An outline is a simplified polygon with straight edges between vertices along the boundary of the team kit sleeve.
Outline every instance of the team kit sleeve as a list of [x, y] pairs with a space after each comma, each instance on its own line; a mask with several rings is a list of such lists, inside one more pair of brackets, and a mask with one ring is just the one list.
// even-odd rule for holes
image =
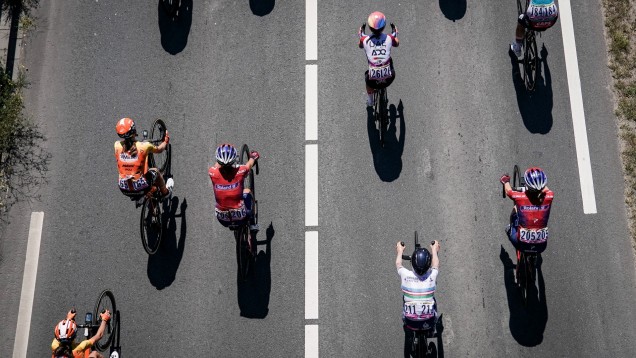
[[84, 340], [73, 349], [73, 352], [76, 353], [81, 353], [88, 349], [92, 348], [92, 344], [90, 340]]

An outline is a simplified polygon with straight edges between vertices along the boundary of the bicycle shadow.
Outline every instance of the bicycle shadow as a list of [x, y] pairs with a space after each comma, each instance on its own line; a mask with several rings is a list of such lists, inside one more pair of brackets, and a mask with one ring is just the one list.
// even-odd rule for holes
[[[428, 353], [425, 357], [436, 358], [443, 358], [444, 356], [443, 342], [442, 337], [444, 328], [443, 323], [443, 314], [440, 315], [436, 324], [436, 332], [434, 337], [427, 340], [428, 344]], [[412, 352], [414, 334], [413, 332], [403, 327], [405, 335], [404, 344], [404, 348], [403, 352], [405, 358], [417, 357], [417, 352]]]
[[[385, 182], [392, 182], [398, 178], [402, 169], [402, 156], [404, 148], [406, 130], [405, 125], [404, 107], [401, 99], [397, 107], [393, 103], [389, 107], [389, 125], [385, 135], [385, 147], [381, 146], [379, 138], [379, 130], [376, 126], [373, 116], [373, 108], [367, 107], [367, 126], [370, 146], [375, 170], [381, 180]], [[396, 124], [398, 116], [400, 120], [399, 127], [400, 132], [398, 137]]]
[[[180, 213], [176, 215], [176, 211], [179, 206], [179, 197], [172, 197], [170, 212], [165, 215], [168, 219], [167, 227], [164, 230], [162, 240], [159, 248], [155, 254], [148, 257], [147, 274], [150, 282], [157, 290], [161, 290], [171, 285], [175, 281], [177, 271], [183, 256], [185, 245], [187, 229], [186, 214], [187, 204], [187, 200], [184, 198], [180, 206]], [[177, 232], [176, 218], [181, 218], [181, 224], [179, 230], [179, 237], [177, 241], [176, 230]]]
[[512, 65], [512, 76], [517, 98], [518, 107], [524, 124], [530, 133], [546, 134], [550, 132], [553, 124], [552, 107], [553, 109], [553, 96], [551, 74], [547, 61], [548, 51], [543, 43], [540, 53], [539, 64], [537, 71], [537, 79], [534, 92], [527, 92], [524, 81], [521, 73], [519, 61], [512, 51], [508, 50]]
[[266, 240], [262, 241], [257, 241], [257, 245], [261, 245], [265, 244], [265, 249], [258, 252], [253, 269], [244, 282], [240, 276], [240, 271], [237, 270], [237, 298], [241, 317], [262, 319], [267, 316], [271, 289], [271, 243], [275, 234], [275, 230], [271, 221], [266, 231]]
[[504, 281], [506, 289], [510, 314], [510, 320], [509, 325], [512, 336], [521, 346], [531, 347], [539, 345], [543, 340], [543, 334], [545, 330], [548, 319], [548, 311], [545, 292], [545, 284], [542, 273], [541, 266], [541, 256], [539, 255], [537, 259], [537, 273], [538, 287], [532, 286], [528, 296], [527, 306], [524, 307], [521, 293], [515, 282], [515, 265], [506, 250], [501, 245], [500, 257], [504, 270]]
[[249, 2], [250, 8], [253, 14], [259, 16], [264, 16], [270, 13], [274, 9], [275, 5], [275, 0], [249, 0]]
[[454, 22], [464, 17], [467, 7], [467, 0], [439, 0], [439, 5], [440, 9], [446, 18]]
[[161, 39], [161, 44], [164, 50], [172, 55], [175, 55], [182, 51], [186, 46], [192, 22], [192, 18], [193, 0], [181, 0], [180, 6], [178, 11], [179, 15], [175, 17], [170, 16], [162, 4], [163, 0], [158, 0], [158, 22]]

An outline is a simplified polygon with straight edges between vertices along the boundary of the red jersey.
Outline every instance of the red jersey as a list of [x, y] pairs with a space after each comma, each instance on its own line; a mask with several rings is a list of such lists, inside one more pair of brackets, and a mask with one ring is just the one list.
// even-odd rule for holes
[[213, 166], [209, 170], [209, 174], [212, 184], [216, 202], [216, 209], [223, 210], [238, 209], [243, 206], [242, 197], [244, 186], [244, 178], [249, 172], [247, 165], [241, 165], [233, 169], [234, 171], [234, 176], [230, 181], [226, 180], [220, 172], [219, 168]]
[[520, 192], [512, 191], [507, 194], [514, 202], [517, 209], [519, 224], [520, 227], [531, 229], [541, 229], [547, 227], [552, 202], [554, 194], [550, 189], [542, 193], [543, 200], [530, 201], [525, 192]]

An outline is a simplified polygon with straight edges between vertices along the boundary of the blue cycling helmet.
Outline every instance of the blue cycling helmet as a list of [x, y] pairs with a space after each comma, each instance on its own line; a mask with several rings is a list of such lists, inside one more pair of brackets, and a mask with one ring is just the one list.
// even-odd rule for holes
[[420, 248], [416, 248], [411, 257], [411, 263], [414, 270], [417, 275], [422, 276], [430, 269], [431, 263], [432, 258], [430, 253], [427, 249], [419, 247]]
[[547, 176], [541, 168], [537, 167], [531, 167], [526, 170], [524, 174], [524, 178], [527, 188], [538, 191], [542, 190], [546, 186], [547, 180]]
[[234, 164], [236, 160], [237, 156], [237, 152], [235, 148], [230, 144], [221, 144], [216, 150], [216, 160], [220, 165], [225, 166], [229, 166]]

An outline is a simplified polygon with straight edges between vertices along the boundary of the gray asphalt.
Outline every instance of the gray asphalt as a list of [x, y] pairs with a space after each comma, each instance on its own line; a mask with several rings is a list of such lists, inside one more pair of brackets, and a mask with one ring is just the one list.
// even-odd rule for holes
[[[304, 355], [304, 324], [320, 325], [320, 354], [325, 357], [401, 357], [406, 339], [400, 324], [401, 296], [394, 265], [396, 241], [405, 241], [411, 250], [414, 229], [425, 242], [436, 238], [442, 242], [441, 267], [436, 296], [445, 327], [438, 347], [446, 356], [632, 356], [636, 348], [636, 279], [624, 205], [623, 186], [600, 1], [572, 3], [598, 215], [583, 215], [560, 23], [537, 40], [547, 51], [542, 83], [530, 99], [515, 82], [507, 46], [514, 32], [516, 7], [493, 2], [473, 4], [461, 0], [394, 4], [389, 10], [383, 1], [326, 1], [319, 1], [319, 78], [320, 320], [304, 321], [304, 81], [305, 23], [303, 2], [276, 1], [273, 8], [253, 2], [195, 1], [177, 24], [163, 18], [156, 3], [53, 1], [40, 4], [38, 27], [26, 45], [26, 57], [31, 87], [27, 94], [28, 110], [49, 138], [43, 145], [54, 155], [39, 200], [14, 205], [0, 241], [0, 281], [2, 322], [12, 328], [16, 323], [30, 211], [45, 212], [28, 356], [47, 356], [54, 325], [72, 305], [80, 312], [90, 310], [99, 291], [112, 288], [122, 315], [122, 343], [126, 357], [235, 356], [283, 357]], [[160, 252], [149, 260], [138, 239], [138, 209], [115, 188], [114, 124], [121, 116], [132, 116], [146, 129], [157, 116], [165, 119], [172, 137], [176, 220]], [[212, 150], [219, 142], [246, 143], [262, 152], [261, 173], [257, 179], [262, 242], [257, 275], [249, 283], [238, 284], [232, 235], [214, 221], [207, 167], [212, 164]], [[498, 176], [515, 165], [544, 167], [556, 196], [550, 222], [551, 242], [543, 256], [541, 300], [524, 309], [510, 281], [512, 248], [503, 233], [512, 202], [502, 199]], [[376, 131], [368, 120], [363, 91], [364, 54], [356, 46], [355, 31], [370, 11], [381, 9], [399, 26], [402, 45], [393, 52], [398, 77], [388, 91], [394, 125], [386, 149], [378, 148]], [[11, 352], [15, 333], [9, 328], [0, 332], [0, 350]]]

